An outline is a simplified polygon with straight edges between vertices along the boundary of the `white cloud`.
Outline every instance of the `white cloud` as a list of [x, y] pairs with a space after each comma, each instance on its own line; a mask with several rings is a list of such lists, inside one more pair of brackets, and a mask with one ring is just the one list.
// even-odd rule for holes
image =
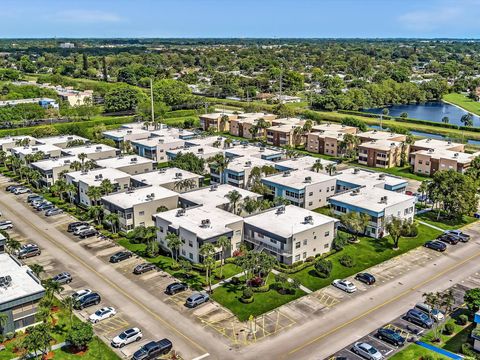
[[429, 31], [436, 30], [445, 26], [451, 25], [458, 21], [460, 21], [464, 15], [464, 11], [459, 7], [440, 7], [442, 8], [433, 9], [412, 11], [399, 16], [398, 19], [399, 23], [409, 30], [422, 31]]
[[73, 10], [67, 10], [61, 11], [54, 13], [52, 17], [57, 21], [73, 23], [96, 23], [109, 22], [109, 23], [122, 21], [121, 17], [114, 13], [107, 12], [95, 10], [84, 10], [80, 9], [76, 10], [72, 9]]

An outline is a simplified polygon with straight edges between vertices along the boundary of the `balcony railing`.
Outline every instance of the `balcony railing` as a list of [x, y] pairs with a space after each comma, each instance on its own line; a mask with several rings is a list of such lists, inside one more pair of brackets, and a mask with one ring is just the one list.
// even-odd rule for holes
[[280, 249], [267, 243], [266, 242], [255, 239], [249, 236], [245, 236], [245, 241], [247, 241], [255, 245], [260, 245], [264, 248], [269, 250], [275, 253], [276, 254], [284, 256], [291, 256], [291, 250], [287, 249]]

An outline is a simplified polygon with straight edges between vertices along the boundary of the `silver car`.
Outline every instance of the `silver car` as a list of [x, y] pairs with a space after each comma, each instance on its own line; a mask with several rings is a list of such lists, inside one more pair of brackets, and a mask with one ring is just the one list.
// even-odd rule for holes
[[384, 359], [383, 355], [376, 348], [369, 344], [364, 342], [358, 342], [353, 345], [352, 351], [356, 354], [366, 359], [371, 360], [380, 360]]

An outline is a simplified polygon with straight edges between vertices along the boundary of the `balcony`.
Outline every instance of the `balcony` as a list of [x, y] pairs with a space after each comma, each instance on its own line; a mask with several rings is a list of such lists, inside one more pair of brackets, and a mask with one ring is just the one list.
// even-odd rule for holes
[[255, 239], [249, 236], [245, 236], [244, 240], [253, 244], [257, 246], [260, 246], [278, 255], [285, 256], [292, 256], [291, 251], [292, 250], [289, 251], [284, 249], [280, 249], [267, 243], [266, 242]]

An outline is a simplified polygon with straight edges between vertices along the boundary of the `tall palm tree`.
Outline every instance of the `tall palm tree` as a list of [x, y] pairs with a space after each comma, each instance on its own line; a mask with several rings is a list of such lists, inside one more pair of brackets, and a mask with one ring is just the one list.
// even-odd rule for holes
[[251, 214], [256, 210], [257, 210], [259, 206], [259, 202], [254, 198], [249, 197], [245, 197], [245, 198], [242, 204], [242, 208], [249, 214]]
[[81, 165], [82, 170], [85, 162], [85, 161], [88, 157], [86, 153], [80, 153], [78, 156], [79, 161], [80, 159]]
[[225, 125], [228, 123], [229, 119], [228, 115], [225, 114], [221, 116], [220, 121], [220, 131], [223, 132], [225, 131]]
[[91, 200], [92, 204], [97, 204], [98, 200], [100, 199], [102, 195], [102, 191], [100, 187], [92, 186], [90, 186], [86, 194]]
[[[471, 113], [467, 113], [461, 117], [460, 121], [463, 125], [465, 127], [469, 127], [473, 126], [473, 117]], [[462, 139], [464, 139], [464, 129], [462, 129]]]
[[306, 121], [303, 126], [303, 131], [304, 133], [308, 133], [312, 130], [313, 126], [313, 124], [312, 120], [306, 120]]
[[12, 238], [11, 238], [9, 239], [8, 239], [6, 244], [8, 249], [9, 253], [13, 254], [14, 253], [21, 248], [21, 244], [19, 241]]
[[1, 335], [4, 331], [4, 328], [6, 325], [9, 319], [9, 317], [7, 313], [5, 312], [0, 312], [0, 333]]
[[334, 163], [330, 163], [325, 167], [327, 168], [325, 168], [329, 175], [332, 176], [332, 175], [336, 170], [336, 165]]
[[45, 287], [47, 299], [52, 303], [54, 295], [59, 295], [64, 289], [61, 285], [61, 284], [56, 281], [53, 281], [52, 279], [48, 279], [43, 282], [44, 289]]
[[6, 160], [8, 156], [6, 152], [4, 150], [0, 150], [0, 163], [2, 166], [6, 164]]
[[305, 133], [304, 128], [300, 126], [296, 126], [293, 132], [294, 139], [293, 144], [294, 142], [294, 146], [300, 145], [302, 140], [302, 138]]
[[199, 252], [201, 256], [202, 254], [203, 259], [203, 263], [205, 267], [206, 273], [206, 281], [209, 286], [209, 290], [210, 294], [212, 292], [211, 285], [211, 272], [213, 267], [215, 263], [214, 257], [213, 257], [215, 253], [215, 248], [213, 244], [209, 243], [204, 243], [200, 248]]
[[83, 170], [86, 171], [91, 170], [96, 168], [97, 166], [94, 160], [87, 160], [84, 164]]
[[234, 141], [230, 138], [226, 138], [224, 141], [224, 148], [230, 148], [230, 147], [233, 142]]
[[76, 186], [73, 184], [67, 184], [66, 188], [65, 186], [65, 192], [70, 196], [68, 196], [70, 204], [71, 203], [72, 203], [74, 199], [74, 195], [77, 191], [77, 186]]
[[70, 167], [70, 169], [74, 171], [78, 171], [82, 170], [83, 166], [81, 162], [76, 160], [76, 161], [71, 162]]
[[259, 132], [259, 127], [257, 125], [253, 125], [249, 128], [248, 132], [249, 131], [253, 139], [255, 139], [257, 136]]
[[90, 218], [94, 219], [94, 221], [98, 224], [100, 224], [101, 220], [101, 217], [103, 213], [103, 209], [100, 205], [89, 206], [87, 213]]
[[209, 159], [208, 162], [210, 163], [210, 167], [213, 169], [219, 174], [220, 178], [220, 182], [223, 183], [223, 172], [228, 168], [229, 160], [230, 159], [221, 154], [217, 154]]
[[197, 183], [195, 179], [184, 179], [179, 181], [174, 184], [174, 189], [181, 192], [183, 191], [187, 191], [193, 189], [197, 186]]
[[44, 273], [44, 267], [41, 265], [36, 263], [29, 266], [31, 270], [35, 275], [36, 277], [40, 279], [41, 274]]
[[223, 268], [225, 261], [226, 251], [228, 251], [231, 247], [231, 241], [228, 237], [224, 236], [220, 236], [216, 242], [216, 246], [221, 248], [221, 261], [220, 274], [220, 278], [223, 278]]
[[119, 215], [116, 213], [110, 212], [105, 218], [105, 220], [109, 222], [110, 226], [111, 229], [113, 233], [116, 233], [118, 221], [119, 221]]
[[240, 200], [242, 197], [242, 195], [236, 190], [232, 190], [226, 194], [225, 197], [229, 200], [232, 205], [234, 214], [237, 214], [237, 204]]
[[42, 176], [39, 171], [31, 169], [29, 173], [28, 174], [28, 179], [31, 184], [37, 189], [39, 188], [39, 181], [42, 177]]
[[70, 327], [73, 323], [73, 319], [74, 299], [70, 296], [68, 296], [61, 300], [62, 305], [66, 311], [67, 311], [69, 316], [69, 319]]
[[174, 252], [175, 254], [175, 261], [179, 260], [178, 259], [178, 252], [181, 247], [183, 243], [180, 237], [176, 234], [172, 232], [169, 232], [166, 236], [167, 246], [170, 250], [172, 258], [173, 261], [174, 257]]
[[319, 161], [318, 161], [314, 163], [312, 167], [312, 170], [317, 172], [317, 173], [321, 170], [323, 170], [323, 164]]
[[108, 179], [103, 179], [100, 185], [100, 190], [103, 195], [107, 195], [113, 192], [114, 188], [114, 186], [110, 180]]

